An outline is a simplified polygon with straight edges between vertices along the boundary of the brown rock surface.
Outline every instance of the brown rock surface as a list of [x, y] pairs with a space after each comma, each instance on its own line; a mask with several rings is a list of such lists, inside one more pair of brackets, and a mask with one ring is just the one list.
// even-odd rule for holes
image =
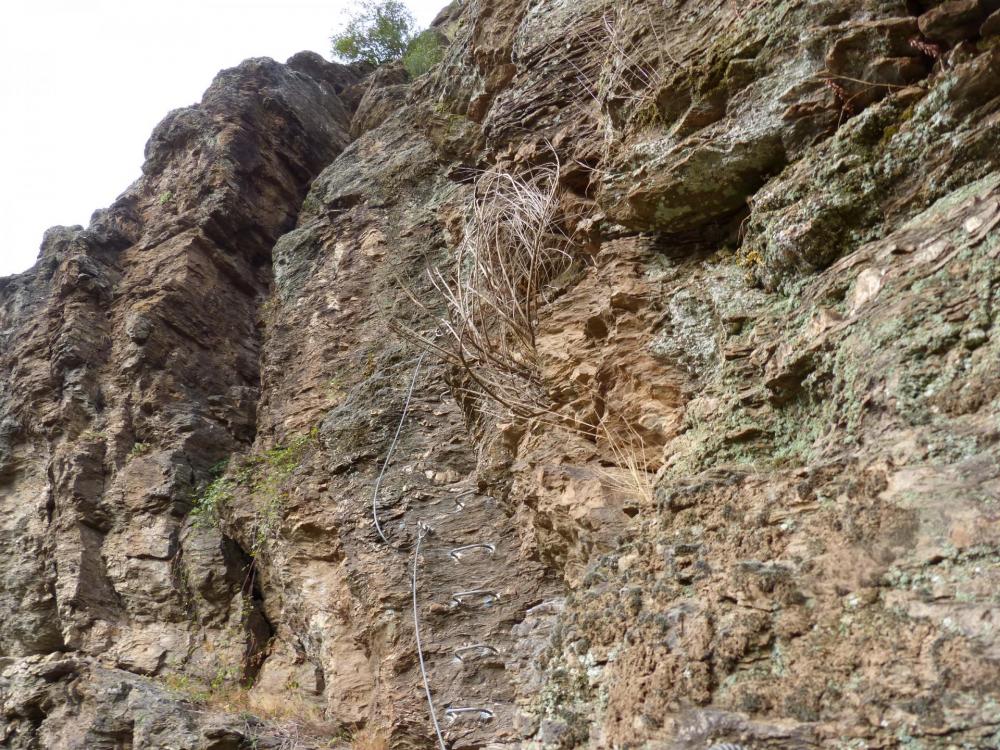
[[[34, 270], [0, 281], [0, 745], [15, 748], [276, 748], [358, 746], [371, 731], [393, 748], [437, 746], [424, 679], [449, 748], [986, 748], [1000, 746], [1000, 350], [995, 324], [1000, 274], [1000, 51], [988, 34], [991, 2], [627, 3], [485, 0], [451, 5], [438, 26], [452, 41], [436, 69], [408, 84], [397, 69], [344, 68], [303, 52], [284, 65], [257, 59], [220, 74], [200, 105], [169, 114], [150, 139], [143, 177], [87, 227], [50, 229]], [[534, 215], [527, 201], [541, 166], [559, 169], [544, 235], [566, 259], [544, 279], [521, 328], [503, 329], [499, 313], [476, 325], [522, 333], [504, 360], [536, 413], [490, 396], [491, 361], [456, 363], [440, 287], [499, 199], [478, 176], [485, 169], [522, 188], [522, 208], [500, 213], [493, 247], [515, 246]]]

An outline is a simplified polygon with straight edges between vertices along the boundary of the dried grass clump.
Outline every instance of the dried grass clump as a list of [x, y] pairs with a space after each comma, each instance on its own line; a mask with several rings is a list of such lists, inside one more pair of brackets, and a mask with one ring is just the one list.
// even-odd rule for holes
[[219, 697], [217, 704], [233, 712], [246, 712], [265, 720], [275, 722], [292, 722], [306, 729], [312, 728], [318, 731], [329, 729], [330, 723], [325, 721], [322, 708], [315, 703], [292, 694], [257, 693], [241, 689]]
[[353, 736], [351, 742], [351, 750], [389, 750], [390, 745], [387, 735], [383, 732], [377, 729], [366, 727]]
[[602, 19], [602, 45], [605, 51], [605, 62], [598, 87], [605, 104], [612, 101], [628, 102], [635, 111], [651, 104], [677, 68], [682, 67], [680, 63], [670, 57], [669, 47], [659, 29], [647, 5], [643, 5], [644, 27], [656, 41], [657, 58], [653, 60], [643, 60], [638, 56], [632, 39], [628, 37], [625, 30], [628, 26], [628, 11], [623, 4], [616, 4], [613, 12], [605, 14]]
[[535, 345], [539, 308], [551, 298], [551, 282], [571, 266], [570, 240], [560, 228], [557, 192], [560, 170], [558, 163], [535, 167], [518, 174], [496, 168], [480, 173], [465, 218], [463, 235], [448, 271], [432, 270], [429, 275], [447, 313], [439, 318], [436, 337], [407, 333], [467, 374], [473, 391], [520, 418], [534, 418], [553, 411], [552, 400], [542, 376]]
[[595, 393], [571, 393], [567, 383], [547, 383], [536, 343], [540, 311], [555, 295], [559, 278], [587, 256], [575, 250], [575, 238], [562, 229], [579, 217], [565, 216], [557, 194], [561, 167], [555, 158], [552, 163], [517, 173], [497, 168], [480, 172], [466, 210], [461, 238], [447, 267], [428, 271], [440, 304], [428, 304], [411, 294], [413, 301], [436, 318], [437, 330], [433, 335], [420, 334], [397, 323], [396, 329], [456, 368], [462, 376], [453, 388], [466, 397], [474, 412], [502, 423], [512, 420], [544, 424], [581, 434], [600, 448], [607, 466], [600, 471], [601, 481], [612, 491], [630, 497], [640, 508], [652, 506], [653, 478], [643, 438], [623, 415], [613, 416], [604, 398]]
[[[480, 173], [466, 211], [463, 235], [446, 270], [431, 270], [430, 277], [445, 312], [437, 315], [437, 335], [422, 335], [397, 325], [403, 333], [457, 368], [466, 378], [459, 388], [480, 415], [504, 423], [513, 418], [570, 430], [604, 446], [609, 466], [601, 473], [603, 482], [612, 490], [633, 497], [641, 505], [652, 504], [652, 478], [642, 437], [622, 415], [613, 417], [604, 399], [594, 394], [581, 394], [566, 404], [566, 383], [546, 383], [536, 346], [539, 312], [555, 293], [554, 281], [572, 267], [575, 259], [573, 238], [563, 231], [561, 222], [576, 218], [563, 216], [557, 193], [560, 170], [558, 161], [517, 174], [497, 168]], [[411, 295], [416, 303], [428, 311], [431, 307]]]
[[598, 442], [607, 444], [612, 465], [602, 469], [600, 473], [603, 482], [609, 489], [631, 498], [641, 507], [648, 508], [653, 507], [655, 473], [650, 470], [649, 462], [646, 456], [646, 445], [641, 435], [624, 419], [620, 420], [622, 427], [616, 429], [611, 422], [607, 415], [600, 420], [597, 436]]
[[[648, 2], [631, 9], [624, 3], [615, 3], [612, 8], [601, 15], [598, 25], [579, 34], [574, 40], [576, 46], [586, 51], [585, 58], [598, 59], [596, 66], [585, 60], [574, 61], [567, 53], [565, 40], [560, 42], [556, 52], [575, 72], [575, 78], [600, 109], [599, 123], [603, 131], [605, 155], [622, 139], [619, 130], [626, 121], [634, 118], [647, 124], [657, 118], [657, 98], [677, 72], [685, 70], [685, 64], [671, 55], [667, 31], [654, 17]], [[650, 45], [655, 52], [652, 58], [642, 52], [635, 37], [649, 35], [656, 42]]]
[[317, 741], [341, 732], [341, 726], [324, 718], [322, 707], [293, 694], [256, 693], [243, 687], [235, 687], [229, 690], [213, 693], [205, 703], [210, 708], [232, 714], [242, 714], [245, 718], [247, 737], [266, 737], [279, 740], [278, 750], [297, 750], [314, 746]]

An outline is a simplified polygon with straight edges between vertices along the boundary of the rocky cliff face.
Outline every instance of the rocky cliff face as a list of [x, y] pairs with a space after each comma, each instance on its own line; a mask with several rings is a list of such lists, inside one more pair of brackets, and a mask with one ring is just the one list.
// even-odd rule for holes
[[198, 106], [170, 113], [150, 138], [142, 178], [84, 227], [50, 229], [35, 269], [0, 281], [0, 745], [12, 748], [620, 748], [984, 748], [1000, 746], [1000, 344], [995, 323], [1000, 277], [1000, 5], [992, 0], [755, 2], [466, 0], [444, 10], [435, 25], [450, 40], [443, 63], [415, 82], [394, 67], [375, 71], [334, 65], [306, 52], [285, 63], [254, 59], [219, 75]]

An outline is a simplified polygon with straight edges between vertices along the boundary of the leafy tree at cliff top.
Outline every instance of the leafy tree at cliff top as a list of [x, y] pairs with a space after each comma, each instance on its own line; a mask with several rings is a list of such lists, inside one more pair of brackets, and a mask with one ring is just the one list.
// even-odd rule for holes
[[412, 36], [415, 25], [414, 18], [404, 3], [397, 0], [361, 0], [357, 5], [346, 26], [342, 31], [332, 36], [333, 54], [340, 59], [352, 62], [361, 61], [378, 65], [398, 59], [403, 55]]

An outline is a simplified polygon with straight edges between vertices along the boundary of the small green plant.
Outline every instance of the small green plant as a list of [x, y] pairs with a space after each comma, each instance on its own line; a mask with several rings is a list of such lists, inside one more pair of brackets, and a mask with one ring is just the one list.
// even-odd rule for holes
[[162, 193], [159, 197], [158, 202], [160, 206], [164, 205], [169, 202], [173, 199], [173, 192], [168, 190]]
[[199, 704], [206, 704], [211, 698], [211, 690], [203, 683], [183, 674], [168, 674], [161, 679], [167, 689], [179, 697], [192, 703]]
[[206, 485], [194, 500], [191, 514], [195, 519], [196, 525], [205, 527], [218, 525], [221, 510], [231, 502], [238, 485], [237, 479], [226, 475], [229, 461], [224, 461], [212, 467], [211, 473], [215, 478]]
[[268, 544], [278, 533], [283, 516], [284, 498], [283, 484], [300, 465], [308, 447], [318, 441], [318, 429], [314, 428], [309, 433], [295, 437], [288, 444], [239, 459], [237, 468], [231, 470], [228, 462], [219, 463], [211, 470], [214, 477], [194, 499], [191, 514], [199, 526], [217, 526], [225, 509], [241, 490], [258, 499], [249, 535], [249, 556], [256, 558], [265, 551]]
[[142, 442], [135, 442], [133, 445], [128, 455], [129, 459], [130, 459], [145, 455], [151, 451], [151, 447], [148, 443]]
[[279, 446], [263, 453], [254, 459], [258, 470], [253, 474], [252, 489], [262, 500], [255, 514], [249, 552], [251, 557], [256, 558], [265, 551], [269, 542], [277, 536], [283, 516], [284, 502], [283, 484], [301, 463], [306, 447], [318, 439], [318, 429], [313, 429], [310, 433], [296, 437], [285, 446]]
[[418, 34], [412, 38], [407, 46], [403, 59], [404, 68], [412, 79], [417, 78], [425, 73], [442, 60], [444, 50], [439, 32], [429, 29]]
[[415, 23], [412, 15], [405, 4], [399, 0], [359, 0], [344, 29], [331, 37], [333, 56], [348, 62], [364, 62], [379, 65], [399, 59], [403, 55], [412, 36]]
[[226, 688], [235, 683], [239, 680], [240, 674], [239, 670], [233, 667], [219, 666], [216, 671], [209, 684], [209, 689], [211, 693], [216, 694], [223, 692]]

